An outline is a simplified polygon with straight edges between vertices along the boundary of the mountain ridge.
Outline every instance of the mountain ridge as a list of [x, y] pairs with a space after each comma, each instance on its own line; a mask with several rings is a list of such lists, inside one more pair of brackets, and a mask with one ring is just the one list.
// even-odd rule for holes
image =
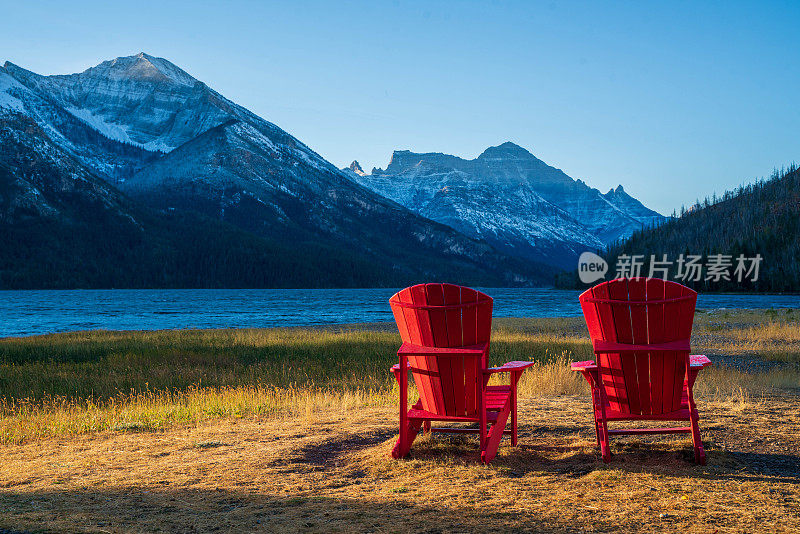
[[[353, 266], [373, 274], [346, 278], [396, 284], [431, 278], [462, 278], [473, 283], [505, 285], [541, 283], [551, 280], [553, 270], [540, 264], [499, 254], [490, 245], [423, 217], [363, 187], [290, 134], [221, 95], [167, 60], [142, 53], [106, 61], [77, 74], [42, 76], [7, 62], [0, 77], [0, 108], [21, 110], [48, 132], [48, 140], [143, 209], [192, 214], [235, 226], [255, 237], [314, 252], [326, 247], [337, 252], [327, 255], [351, 257]], [[16, 127], [3, 111], [0, 127]]]
[[629, 195], [619, 186], [604, 195], [581, 180], [574, 180], [561, 170], [547, 164], [519, 145], [509, 141], [489, 148], [471, 160], [439, 152], [418, 153], [407, 150], [394, 150], [386, 169], [375, 168], [370, 175], [351, 172], [352, 179], [424, 216], [447, 224], [471, 236], [485, 239], [501, 250], [565, 268], [572, 267], [579, 254], [586, 250], [598, 250], [629, 235], [640, 227], [660, 224], [665, 218]]

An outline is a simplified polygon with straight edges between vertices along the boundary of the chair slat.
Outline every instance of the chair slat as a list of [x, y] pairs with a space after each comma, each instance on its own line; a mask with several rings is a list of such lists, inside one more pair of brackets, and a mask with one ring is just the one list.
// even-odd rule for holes
[[[451, 358], [451, 373], [453, 388], [454, 414], [458, 416], [466, 416], [465, 369], [463, 356], [456, 358]], [[446, 321], [448, 341], [448, 347], [464, 346], [463, 339], [461, 309], [448, 309], [446, 313]], [[461, 290], [460, 286], [449, 284], [442, 284], [444, 302], [446, 305], [461, 304]]]
[[[477, 307], [466, 307], [462, 309], [462, 318], [463, 340], [464, 345], [472, 345], [478, 343], [477, 321]], [[475, 290], [468, 288], [461, 288], [461, 304], [478, 302], [478, 294]]]
[[[610, 353], [609, 358], [609, 363], [612, 369], [612, 377], [620, 411], [638, 413], [638, 391], [636, 387], [636, 377], [635, 368], [630, 362], [629, 356], [624, 359], [620, 353]], [[632, 338], [629, 305], [618, 302], [604, 305], [610, 306], [617, 343], [632, 343]], [[608, 287], [609, 299], [624, 301], [628, 299], [627, 279], [609, 281]]]
[[[446, 313], [447, 319], [447, 326], [448, 346], [453, 347], [467, 345], [463, 341], [461, 309], [448, 309]], [[445, 305], [455, 305], [461, 303], [461, 290], [460, 286], [449, 284], [442, 284], [442, 288]]]
[[[426, 397], [423, 401], [423, 408], [436, 413], [444, 413], [445, 409], [437, 358], [436, 356], [418, 356], [417, 360], [427, 372], [418, 374], [422, 375], [426, 384]], [[430, 311], [425, 309], [416, 309], [414, 314], [417, 320], [422, 346], [435, 346], [430, 317]], [[420, 305], [428, 304], [425, 285], [416, 285], [411, 288], [413, 304]]]
[[[444, 405], [445, 413], [452, 414], [456, 413], [455, 398], [455, 383], [459, 380], [454, 380], [452, 370], [452, 358], [439, 358], [437, 363]], [[435, 347], [449, 347], [446, 317], [447, 310], [442, 310], [430, 310], [429, 314]], [[445, 304], [442, 284], [426, 284], [426, 293], [428, 305], [441, 305]]]
[[[662, 388], [658, 386], [663, 383], [664, 354], [658, 351], [652, 351], [650, 355], [650, 376], [651, 414], [664, 413], [662, 401]], [[648, 328], [648, 344], [660, 344], [664, 342], [664, 303], [648, 304], [647, 314]], [[647, 300], [664, 300], [664, 281], [660, 279], [649, 279], [646, 286]]]
[[[429, 379], [425, 371], [427, 370], [427, 363], [423, 357], [415, 356], [410, 356], [408, 362], [423, 404], [427, 408], [435, 408], [435, 403], [433, 397]], [[403, 311], [405, 324], [408, 332], [409, 337], [408, 341], [414, 344], [422, 345], [422, 338], [420, 330], [417, 310], [410, 308], [401, 308]], [[414, 298], [412, 293], [413, 287], [402, 290], [397, 294], [399, 302], [409, 304], [414, 304]]]
[[[663, 410], [668, 411], [676, 410], [680, 403], [680, 392], [683, 386], [683, 374], [678, 359], [673, 354], [665, 353], [664, 360], [664, 373], [662, 379], [662, 396]], [[675, 338], [679, 335], [680, 323], [680, 314], [682, 310], [681, 302], [670, 302], [665, 304], [664, 313], [664, 327], [666, 339]], [[681, 286], [670, 284], [665, 284], [665, 298], [677, 297], [683, 294]]]
[[[415, 344], [422, 344], [421, 335], [419, 331], [419, 327], [415, 311], [409, 308], [399, 308], [402, 310], [404, 317], [404, 323], [409, 337], [408, 341]], [[399, 302], [409, 304], [413, 304], [412, 288], [406, 288], [397, 294]]]
[[[478, 379], [475, 362], [471, 361], [468, 357], [464, 359], [465, 408], [465, 413], [470, 415], [477, 413]], [[462, 309], [462, 331], [463, 341], [465, 345], [473, 344], [477, 343], [477, 308], [473, 307], [466, 307]], [[469, 288], [461, 287], [461, 304], [476, 302], [478, 298], [477, 292]]]
[[[486, 305], [482, 305], [477, 308], [477, 336], [476, 343], [481, 343], [490, 341], [493, 309], [493, 303], [490, 302]], [[483, 368], [487, 367], [487, 363], [484, 358], [482, 363]]]
[[480, 357], [469, 357], [465, 356], [463, 360], [464, 370], [464, 390], [465, 394], [464, 401], [464, 411], [465, 415], [472, 416], [478, 414], [478, 402], [481, 384], [478, 381], [482, 379], [481, 372], [481, 361]]
[[597, 303], [584, 299], [580, 299], [580, 303], [590, 336], [591, 339], [604, 339], [602, 326], [601, 323]]
[[[635, 352], [628, 357], [635, 368], [638, 410], [632, 413], [645, 414], [651, 414], [649, 361], [650, 357], [650, 352]], [[630, 305], [630, 313], [632, 338], [633, 344], [648, 344], [647, 305]], [[646, 279], [642, 278], [628, 279], [628, 290], [629, 298], [633, 301], [646, 301]]]

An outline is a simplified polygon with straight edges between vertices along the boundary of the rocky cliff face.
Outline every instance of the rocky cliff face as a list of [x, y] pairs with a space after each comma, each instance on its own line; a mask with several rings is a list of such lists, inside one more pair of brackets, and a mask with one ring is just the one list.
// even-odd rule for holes
[[350, 165], [348, 169], [358, 175], [363, 176], [366, 174], [358, 162], [354, 160]]
[[83, 211], [101, 212], [119, 219], [132, 226], [138, 225], [130, 211], [130, 207], [123, 197], [108, 184], [91, 173], [50, 140], [46, 132], [32, 119], [16, 110], [0, 107], [0, 144], [3, 156], [0, 162], [0, 221], [7, 224], [24, 224], [44, 218], [60, 218], [67, 221], [80, 218]]
[[563, 267], [573, 267], [575, 258], [583, 251], [601, 249], [610, 243], [628, 236], [637, 229], [659, 223], [665, 219], [625, 193], [621, 186], [605, 195], [578, 180], [574, 180], [560, 170], [546, 164], [518, 145], [508, 142], [496, 147], [490, 147], [474, 160], [468, 160], [441, 153], [415, 153], [408, 151], [395, 151], [386, 170], [376, 169], [369, 175], [351, 172], [352, 179], [424, 216], [451, 226], [468, 235], [485, 240], [504, 252]]

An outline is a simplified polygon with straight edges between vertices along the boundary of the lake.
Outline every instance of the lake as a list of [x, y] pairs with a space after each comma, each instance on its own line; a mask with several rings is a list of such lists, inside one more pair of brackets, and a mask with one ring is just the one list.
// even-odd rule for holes
[[[112, 330], [142, 330], [200, 328], [302, 326], [393, 321], [387, 301], [396, 289], [270, 289], [248, 290], [239, 289], [147, 290], [46, 290], [0, 291], [0, 337], [29, 335], [81, 330], [105, 329]], [[528, 317], [579, 316], [578, 291], [535, 288], [490, 288], [481, 290], [495, 298], [494, 313], [495, 317]], [[734, 308], [800, 308], [800, 295], [780, 295], [708, 294], [699, 296], [698, 307], [705, 309]]]

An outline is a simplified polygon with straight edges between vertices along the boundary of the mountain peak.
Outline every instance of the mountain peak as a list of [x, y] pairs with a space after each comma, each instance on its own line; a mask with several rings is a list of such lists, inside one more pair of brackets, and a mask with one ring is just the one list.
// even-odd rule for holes
[[123, 80], [128, 79], [146, 82], [159, 83], [173, 83], [181, 85], [192, 86], [199, 81], [166, 59], [150, 55], [144, 52], [133, 55], [119, 57], [104, 62], [81, 73], [85, 76], [99, 76], [117, 80]]
[[536, 158], [528, 150], [512, 142], [508, 141], [496, 146], [487, 148], [477, 159], [531, 159]]
[[626, 192], [621, 184], [620, 184], [615, 188], [612, 187], [606, 195], [627, 195], [627, 192]]
[[361, 176], [365, 176], [366, 174], [360, 165], [357, 160], [355, 160], [347, 167], [355, 173]]

